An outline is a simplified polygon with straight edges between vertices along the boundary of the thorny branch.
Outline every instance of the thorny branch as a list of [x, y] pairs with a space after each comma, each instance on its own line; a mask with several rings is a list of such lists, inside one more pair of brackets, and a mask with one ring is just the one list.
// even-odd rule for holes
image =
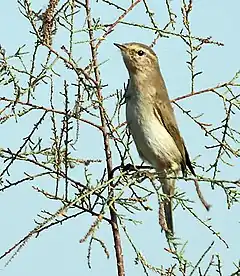
[[[22, 125], [21, 131], [12, 130], [17, 139], [7, 141], [0, 150], [1, 169], [0, 173], [2, 186], [0, 190], [7, 196], [10, 189], [20, 189], [22, 185], [28, 185], [37, 193], [51, 202], [59, 202], [62, 206], [54, 212], [42, 209], [35, 220], [36, 226], [23, 237], [1, 253], [0, 259], [8, 258], [8, 265], [33, 236], [37, 237], [57, 225], [63, 225], [73, 219], [80, 220], [85, 213], [93, 218], [88, 230], [80, 239], [80, 243], [89, 243], [86, 257], [89, 267], [92, 267], [91, 258], [94, 243], [98, 243], [102, 248], [104, 255], [108, 258], [111, 251], [97, 232], [100, 227], [111, 227], [113, 237], [117, 271], [119, 276], [125, 275], [122, 233], [131, 246], [136, 257], [135, 264], [140, 264], [146, 276], [152, 271], [164, 276], [179, 275], [212, 275], [213, 271], [223, 276], [223, 264], [219, 255], [214, 252], [217, 239], [230, 247], [227, 238], [211, 225], [211, 221], [205, 221], [197, 212], [190, 196], [178, 188], [174, 196], [176, 207], [182, 206], [181, 212], [187, 212], [199, 223], [199, 227], [205, 227], [215, 241], [208, 245], [193, 264], [184, 255], [185, 241], [177, 239], [168, 240], [168, 247], [163, 250], [173, 258], [169, 267], [155, 267], [147, 261], [128, 227], [129, 223], [133, 223], [136, 229], [141, 222], [136, 219], [137, 215], [154, 209], [152, 201], [153, 195], [159, 202], [159, 207], [164, 196], [157, 180], [161, 177], [148, 166], [136, 166], [131, 169], [125, 164], [134, 164], [131, 149], [132, 140], [127, 130], [123, 114], [122, 101], [125, 90], [122, 85], [111, 83], [111, 78], [105, 79], [104, 64], [110, 55], [105, 50], [106, 45], [121, 28], [130, 33], [137, 29], [150, 32], [153, 38], [149, 45], [154, 46], [163, 38], [177, 38], [184, 44], [189, 58], [187, 64], [190, 74], [190, 88], [172, 101], [183, 113], [193, 125], [198, 126], [207, 150], [211, 152], [214, 157], [209, 164], [202, 164], [197, 157], [193, 160], [198, 174], [197, 178], [178, 176], [178, 180], [193, 183], [199, 198], [206, 209], [211, 208], [201, 192], [202, 183], [221, 189], [226, 197], [226, 202], [229, 209], [240, 200], [240, 180], [231, 178], [223, 179], [220, 171], [234, 165], [239, 155], [240, 133], [235, 123], [239, 115], [240, 106], [239, 101], [240, 72], [236, 72], [232, 79], [196, 91], [195, 84], [197, 75], [204, 75], [204, 67], [196, 72], [196, 64], [199, 58], [198, 53], [206, 46], [224, 46], [222, 42], [217, 41], [210, 37], [202, 37], [193, 33], [191, 20], [193, 16], [194, 0], [182, 0], [179, 10], [175, 10], [172, 1], [164, 0], [167, 21], [162, 26], [158, 23], [159, 11], [153, 10], [151, 0], [135, 0], [126, 4], [115, 1], [101, 0], [74, 0], [66, 1], [50, 0], [45, 10], [36, 11], [30, 0], [18, 0], [21, 16], [30, 23], [31, 29], [32, 45], [16, 46], [17, 50], [13, 53], [1, 46], [0, 51], [0, 84], [2, 93], [0, 97], [0, 122], [3, 134], [15, 126]], [[220, 115], [217, 123], [212, 121], [211, 112], [207, 114], [207, 122], [192, 108], [186, 109], [185, 104], [210, 95], [217, 101]], [[131, 16], [136, 11], [142, 12], [141, 18], [133, 20]], [[236, 263], [233, 275], [238, 275], [240, 265]], [[107, 13], [100, 14], [98, 9], [102, 5]], [[49, 189], [43, 189], [41, 184], [47, 181]], [[144, 15], [150, 24], [142, 25]], [[24, 164], [24, 171], [19, 169], [20, 164]], [[108, 14], [112, 14], [109, 21]]]

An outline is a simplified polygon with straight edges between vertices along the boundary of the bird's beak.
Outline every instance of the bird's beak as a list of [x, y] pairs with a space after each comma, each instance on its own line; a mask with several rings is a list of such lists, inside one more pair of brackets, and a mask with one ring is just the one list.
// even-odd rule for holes
[[125, 45], [121, 44], [114, 43], [115, 46], [118, 47], [121, 51], [125, 51], [127, 48]]

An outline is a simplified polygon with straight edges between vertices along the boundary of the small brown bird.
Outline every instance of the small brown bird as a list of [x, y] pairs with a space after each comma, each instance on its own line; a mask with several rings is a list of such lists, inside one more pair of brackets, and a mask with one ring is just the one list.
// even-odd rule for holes
[[113, 44], [120, 49], [130, 77], [129, 84], [126, 93], [126, 117], [129, 128], [134, 140], [138, 152], [141, 158], [153, 166], [163, 177], [161, 180], [163, 192], [167, 197], [164, 201], [165, 216], [167, 227], [167, 232], [173, 233], [172, 202], [172, 196], [174, 195], [175, 179], [167, 179], [167, 177], [176, 177], [181, 169], [185, 176], [187, 166], [193, 175], [195, 175], [186, 147], [179, 131], [173, 109], [171, 104], [169, 98], [165, 84], [161, 74], [157, 57], [153, 50], [144, 44], [134, 43], [120, 44]]

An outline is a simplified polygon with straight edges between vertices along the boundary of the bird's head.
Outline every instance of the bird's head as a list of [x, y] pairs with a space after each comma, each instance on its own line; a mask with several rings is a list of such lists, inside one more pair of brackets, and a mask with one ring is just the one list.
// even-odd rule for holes
[[133, 42], [133, 43], [120, 44], [114, 43], [114, 45], [120, 49], [123, 57], [124, 62], [128, 70], [130, 76], [134, 75], [135, 74], [143, 74], [147, 76], [147, 75], [152, 74], [157, 70], [158, 71], [159, 69], [158, 60], [156, 55], [152, 49], [144, 44], [138, 43]]

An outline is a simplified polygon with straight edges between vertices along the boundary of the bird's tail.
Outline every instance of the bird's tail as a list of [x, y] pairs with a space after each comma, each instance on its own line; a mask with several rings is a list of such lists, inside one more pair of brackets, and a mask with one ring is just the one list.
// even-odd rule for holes
[[174, 194], [175, 183], [175, 179], [163, 179], [162, 181], [162, 185], [163, 193], [167, 195], [167, 197], [168, 198], [164, 199], [164, 206], [165, 218], [168, 230], [173, 236], [174, 232], [173, 222], [172, 205], [172, 197]]

